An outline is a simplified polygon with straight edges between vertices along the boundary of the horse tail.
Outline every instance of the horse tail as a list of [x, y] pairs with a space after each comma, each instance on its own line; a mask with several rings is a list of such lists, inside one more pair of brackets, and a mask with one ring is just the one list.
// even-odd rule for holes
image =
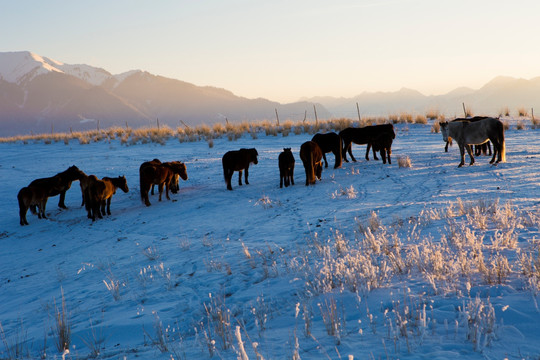
[[502, 162], [506, 162], [506, 152], [505, 139], [504, 130], [504, 126], [501, 121], [500, 123], [499, 132], [499, 139], [501, 146], [501, 160]]
[[310, 148], [309, 151], [308, 159], [309, 163], [308, 167], [309, 171], [309, 182], [310, 184], [315, 182], [315, 172], [313, 160], [314, 160], [314, 154], [313, 149]]
[[144, 180], [143, 169], [141, 168], [139, 172], [139, 177], [140, 191], [141, 201], [143, 201], [144, 203], [147, 194], [147, 190], [145, 193], [145, 186], [146, 184]]
[[29, 189], [25, 187], [20, 190], [17, 196], [19, 206], [20, 224], [23, 225], [27, 224], [26, 219], [26, 215], [28, 208], [25, 202], [25, 193], [27, 193]]

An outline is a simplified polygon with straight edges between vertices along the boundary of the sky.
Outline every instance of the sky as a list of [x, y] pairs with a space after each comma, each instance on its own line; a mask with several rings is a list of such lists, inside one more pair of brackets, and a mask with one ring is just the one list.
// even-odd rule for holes
[[186, 81], [201, 86], [216, 86], [248, 98], [264, 98], [281, 102], [292, 102], [305, 97], [321, 96], [352, 97], [366, 91], [396, 91], [403, 87], [415, 89], [426, 95], [443, 94], [463, 85], [476, 89], [499, 75], [530, 79], [540, 75], [540, 47], [536, 41], [540, 30], [540, 2], [534, 0], [492, 1], [478, 0], [293, 0], [256, 1], [252, 0], [166, 0], [155, 1], [133, 0], [96, 0], [89, 2], [66, 0], [50, 0], [45, 3], [35, 0], [12, 1], [2, 0], [0, 16], [0, 51], [28, 51], [69, 64], [86, 64], [103, 68], [114, 75], [138, 68], [154, 74]]

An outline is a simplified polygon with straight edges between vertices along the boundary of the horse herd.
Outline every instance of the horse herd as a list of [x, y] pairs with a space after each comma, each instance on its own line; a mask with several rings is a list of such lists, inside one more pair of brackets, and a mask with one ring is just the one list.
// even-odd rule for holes
[[[45, 209], [48, 198], [53, 196], [60, 195], [58, 206], [65, 209], [65, 193], [70, 188], [73, 181], [79, 180], [82, 194], [82, 203], [85, 207], [88, 218], [93, 220], [111, 214], [110, 207], [112, 197], [118, 188], [127, 193], [129, 190], [125, 176], [114, 178], [106, 177], [99, 179], [94, 175], [87, 175], [75, 166], [71, 166], [65, 171], [51, 177], [37, 179], [21, 189], [18, 194], [20, 225], [29, 225], [26, 216], [28, 209], [40, 218], [46, 218]], [[328, 167], [326, 153], [333, 152], [335, 159], [334, 169], [341, 167], [343, 160], [348, 163], [347, 152], [353, 161], [357, 161], [351, 152], [352, 144], [367, 144], [365, 158], [369, 161], [369, 150], [372, 149], [374, 159], [378, 160], [376, 152], [380, 153], [383, 163], [391, 163], [391, 148], [395, 134], [393, 124], [384, 124], [355, 128], [349, 127], [337, 133], [315, 134], [312, 139], [301, 145], [299, 154], [305, 170], [306, 178], [306, 186], [313, 184], [321, 177], [323, 167], [322, 162]], [[491, 163], [505, 162], [505, 145], [503, 124], [499, 119], [486, 117], [456, 119], [452, 122], [440, 122], [442, 135], [447, 147], [451, 139], [455, 139], [459, 145], [461, 156], [459, 167], [464, 166], [464, 153], [466, 149], [471, 159], [470, 166], [475, 162], [470, 145], [479, 145], [491, 142], [494, 149]], [[177, 193], [179, 189], [179, 179], [188, 180], [186, 165], [180, 161], [162, 162], [158, 159], [141, 163], [139, 171], [141, 201], [147, 206], [151, 205], [148, 195], [150, 191], [154, 195], [154, 185], [158, 185], [160, 202], [164, 186], [167, 200], [170, 192]], [[242, 173], [244, 173], [245, 184], [248, 184], [249, 164], [258, 164], [256, 148], [244, 149], [229, 151], [223, 155], [222, 162], [224, 177], [227, 189], [232, 190], [232, 176], [235, 171], [239, 172], [238, 186], [242, 186]], [[280, 180], [280, 188], [294, 185], [294, 170], [295, 160], [290, 148], [284, 148], [278, 157]]]

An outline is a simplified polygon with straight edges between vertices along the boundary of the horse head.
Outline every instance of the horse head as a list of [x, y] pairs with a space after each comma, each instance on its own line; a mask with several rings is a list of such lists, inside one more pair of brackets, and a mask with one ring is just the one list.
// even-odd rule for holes
[[118, 179], [118, 188], [120, 188], [123, 192], [127, 193], [129, 190], [127, 183], [126, 177], [124, 176], [119, 176]]
[[444, 141], [446, 142], [450, 141], [449, 140], [448, 122], [446, 121], [444, 122], [440, 122], [440, 127], [443, 138]]
[[87, 175], [77, 167], [75, 165], [71, 165], [65, 172], [65, 174], [68, 175], [69, 179], [75, 180], [79, 180], [84, 178]]
[[174, 173], [180, 176], [184, 181], [188, 179], [187, 170], [186, 165], [183, 163], [179, 161], [173, 161], [167, 163], [169, 167], [173, 172]]
[[258, 158], [257, 160], [258, 153], [256, 149], [254, 148], [250, 148], [252, 149], [249, 149], [250, 158], [250, 162], [252, 162], [254, 164], [258, 164]]

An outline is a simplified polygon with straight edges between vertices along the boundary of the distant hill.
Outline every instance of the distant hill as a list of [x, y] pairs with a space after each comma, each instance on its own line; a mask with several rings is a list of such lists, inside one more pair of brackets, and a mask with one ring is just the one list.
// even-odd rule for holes
[[[284, 121], [293, 114], [296, 119], [303, 119], [306, 109], [312, 118], [313, 102], [301, 102], [282, 104], [264, 99], [249, 99], [237, 96], [229, 91], [213, 87], [203, 87], [177, 80], [154, 75], [144, 71], [136, 70], [117, 75], [113, 75], [105, 70], [87, 65], [70, 65], [28, 52], [0, 52], [0, 136], [57, 131], [75, 131], [95, 129], [98, 125], [102, 128], [114, 126], [155, 126], [158, 118], [161, 125], [166, 124], [173, 128], [180, 126], [182, 121], [190, 125], [205, 123], [210, 125], [216, 122], [253, 120], [274, 119], [276, 109]], [[322, 119], [330, 117], [330, 113], [320, 104], [316, 104], [318, 116]]]
[[426, 96], [417, 91], [404, 88], [395, 92], [366, 92], [351, 98], [316, 97], [301, 99], [307, 101], [320, 103], [335, 117], [357, 117], [356, 103], [358, 103], [361, 115], [382, 116], [403, 112], [425, 114], [427, 110], [435, 109], [448, 116], [463, 116], [463, 102], [475, 115], [483, 114], [497, 116], [504, 108], [508, 107], [511, 113], [517, 116], [517, 108], [525, 108], [528, 112], [532, 108], [538, 109], [540, 115], [540, 77], [527, 80], [501, 76], [494, 79], [479, 89], [475, 90], [464, 87], [458, 88], [444, 95]]

